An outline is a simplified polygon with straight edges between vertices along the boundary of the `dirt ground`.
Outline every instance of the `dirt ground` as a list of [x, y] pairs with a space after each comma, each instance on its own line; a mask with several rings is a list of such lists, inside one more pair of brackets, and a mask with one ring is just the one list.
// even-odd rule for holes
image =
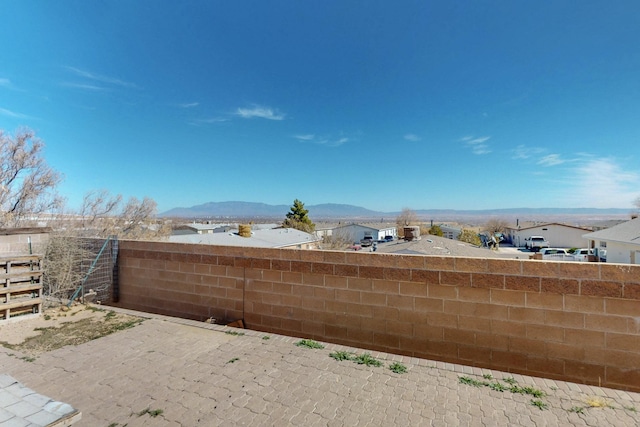
[[36, 356], [41, 353], [68, 345], [76, 345], [120, 330], [129, 328], [141, 323], [144, 319], [112, 311], [107, 307], [96, 305], [75, 304], [68, 308], [64, 305], [44, 310], [41, 316], [22, 319], [16, 318], [6, 323], [0, 323], [0, 345]]

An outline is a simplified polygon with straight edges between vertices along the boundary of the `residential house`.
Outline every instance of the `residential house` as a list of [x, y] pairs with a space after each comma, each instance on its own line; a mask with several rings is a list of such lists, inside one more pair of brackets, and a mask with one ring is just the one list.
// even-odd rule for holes
[[446, 224], [440, 224], [439, 226], [443, 233], [443, 237], [454, 240], [457, 240], [462, 231], [461, 228]]
[[339, 226], [333, 229], [332, 234], [335, 236], [339, 236], [349, 241], [358, 242], [366, 237], [370, 237], [375, 241], [380, 240], [384, 240], [386, 236], [392, 236], [395, 240], [397, 237], [397, 229], [395, 224], [384, 223], [370, 224], [357, 224], [356, 223]]
[[606, 263], [640, 264], [640, 218], [636, 218], [612, 227], [583, 235], [583, 237], [589, 241], [589, 247], [594, 248], [594, 252], [601, 253], [604, 249], [606, 252]]
[[177, 226], [173, 228], [172, 234], [176, 235], [191, 234], [208, 234], [224, 232], [228, 232], [233, 227], [228, 224], [197, 223], [193, 222], [195, 223], [183, 224]]
[[544, 236], [549, 243], [551, 247], [574, 248], [580, 248], [587, 247], [587, 240], [582, 236], [587, 232], [591, 231], [590, 229], [558, 223], [546, 223], [528, 226], [515, 225], [506, 228], [505, 233], [507, 241], [518, 247], [524, 246], [525, 239], [532, 236]]

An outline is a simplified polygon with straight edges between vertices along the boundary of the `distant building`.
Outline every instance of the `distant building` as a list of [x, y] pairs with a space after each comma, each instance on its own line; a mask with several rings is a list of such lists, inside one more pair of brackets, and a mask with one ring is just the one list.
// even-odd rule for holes
[[460, 228], [445, 224], [440, 224], [439, 226], [443, 233], [443, 237], [454, 240], [457, 240], [462, 231], [461, 228]]
[[270, 248], [316, 249], [321, 239], [312, 234], [289, 228], [271, 228], [265, 229], [257, 228], [253, 228], [250, 237], [243, 237], [239, 235], [237, 229], [231, 229], [224, 232], [216, 232], [200, 234], [198, 233], [175, 235], [169, 237], [169, 242], [231, 246]]
[[340, 223], [316, 223], [315, 232], [314, 230], [315, 235], [321, 239], [332, 236], [334, 230], [343, 225]]
[[612, 227], [583, 235], [583, 237], [589, 241], [589, 247], [594, 248], [594, 252], [606, 251], [606, 262], [608, 263], [640, 264], [640, 218], [636, 218]]
[[338, 235], [346, 240], [358, 242], [366, 237], [370, 237], [375, 241], [380, 240], [384, 240], [386, 236], [392, 236], [395, 240], [397, 237], [397, 229], [395, 225], [385, 224], [348, 224], [346, 225], [338, 226], [332, 230], [332, 235]]
[[227, 232], [234, 227], [228, 224], [213, 224], [191, 223], [189, 224], [184, 224], [174, 227], [172, 234], [176, 235], [191, 234], [210, 234], [214, 233]]
[[518, 247], [524, 246], [525, 239], [532, 236], [544, 236], [549, 243], [551, 247], [574, 248], [580, 248], [587, 247], [587, 241], [583, 236], [585, 232], [591, 231], [590, 229], [579, 227], [558, 223], [546, 223], [523, 227], [518, 225], [507, 227], [505, 233], [507, 241]]

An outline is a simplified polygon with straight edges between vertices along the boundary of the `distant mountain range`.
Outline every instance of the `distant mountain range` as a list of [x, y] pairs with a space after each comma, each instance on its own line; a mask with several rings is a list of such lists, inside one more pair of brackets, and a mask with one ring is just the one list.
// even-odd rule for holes
[[[252, 202], [227, 201], [225, 202], [211, 202], [186, 208], [174, 208], [160, 214], [161, 217], [195, 218], [267, 218], [282, 219], [290, 209], [290, 205], [274, 205]], [[507, 209], [475, 210], [431, 209], [413, 210], [420, 218], [445, 218], [469, 216], [500, 216], [511, 217], [519, 215], [536, 216], [578, 215], [607, 216], [628, 215], [632, 209], [565, 208], [511, 208]], [[401, 212], [389, 212], [375, 211], [353, 205], [327, 203], [329, 204], [308, 205], [304, 207], [309, 210], [309, 215], [313, 220], [326, 219], [358, 218], [363, 219], [383, 219], [392, 220]]]

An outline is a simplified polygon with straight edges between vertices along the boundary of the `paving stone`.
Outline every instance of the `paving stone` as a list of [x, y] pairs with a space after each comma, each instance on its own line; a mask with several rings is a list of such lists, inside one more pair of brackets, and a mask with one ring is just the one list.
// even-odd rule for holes
[[[586, 425], [603, 425], [630, 426], [638, 424], [638, 415], [629, 410], [604, 408], [596, 412], [588, 409], [583, 417], [567, 411], [573, 406], [584, 405], [585, 390], [595, 391], [590, 395], [608, 396], [620, 409], [622, 405], [640, 407], [640, 394], [607, 389], [587, 388], [574, 384], [379, 352], [368, 352], [385, 363], [382, 368], [369, 367], [346, 361], [338, 362], [328, 356], [330, 352], [339, 350], [362, 354], [365, 350], [329, 344], [322, 351], [296, 347], [299, 338], [269, 334], [270, 340], [263, 340], [264, 333], [246, 330], [244, 336], [229, 336], [221, 326], [149, 315], [150, 319], [135, 327], [70, 349], [58, 350], [38, 356], [37, 365], [8, 356], [0, 347], [0, 364], [7, 373], [27, 383], [41, 394], [53, 395], [83, 411], [83, 419], [76, 425], [105, 426], [115, 422], [121, 425], [137, 426], [298, 425], [310, 426], [351, 425], [410, 425], [475, 426]], [[459, 378], [465, 374], [481, 380], [485, 373], [499, 380], [513, 376], [520, 385], [532, 385], [550, 394], [542, 399], [550, 408], [543, 411], [530, 404], [531, 397], [461, 384]], [[396, 360], [407, 366], [409, 373], [393, 374], [387, 365]], [[136, 415], [146, 408], [164, 410], [163, 414], [155, 418]], [[226, 363], [237, 356], [235, 363]]]

